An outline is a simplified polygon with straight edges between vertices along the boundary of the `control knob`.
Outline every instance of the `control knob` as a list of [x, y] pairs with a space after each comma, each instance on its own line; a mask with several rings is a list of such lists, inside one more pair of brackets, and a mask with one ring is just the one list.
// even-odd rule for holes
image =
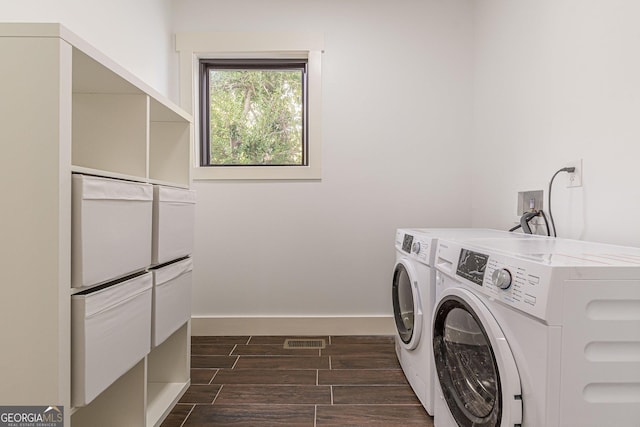
[[511, 285], [512, 281], [512, 277], [510, 271], [505, 268], [497, 269], [493, 272], [492, 277], [492, 283], [497, 287], [504, 290], [508, 289]]
[[419, 254], [421, 249], [421, 246], [419, 242], [414, 242], [412, 246], [412, 249], [415, 254]]

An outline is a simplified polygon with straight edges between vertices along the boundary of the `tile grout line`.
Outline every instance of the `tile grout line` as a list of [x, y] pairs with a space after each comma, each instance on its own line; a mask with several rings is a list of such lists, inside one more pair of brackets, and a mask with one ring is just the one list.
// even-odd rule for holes
[[239, 360], [240, 356], [238, 356], [240, 355], [236, 356], [236, 360], [232, 366], [231, 368], [232, 370], [236, 368], [235, 367], [237, 364]]
[[317, 411], [318, 405], [314, 405], [314, 427], [318, 426], [317, 425]]
[[220, 369], [216, 369], [216, 371], [213, 375], [209, 382], [206, 384], [211, 385], [212, 385], [213, 380], [214, 380], [218, 373], [219, 373]]
[[[360, 407], [370, 407], [374, 406], [379, 407], [414, 407], [423, 408], [422, 404], [418, 403], [341, 403], [334, 406], [341, 407], [357, 406]], [[305, 405], [303, 404], [291, 404], [294, 405]], [[280, 405], [287, 405], [285, 404], [278, 404]]]
[[211, 405], [213, 405], [217, 399], [222, 390], [224, 386], [224, 384], [223, 384], [218, 391], [215, 396], [212, 402], [211, 401]]
[[328, 359], [329, 366], [329, 370], [330, 370], [334, 369], [332, 367], [332, 356], [329, 356]]
[[228, 355], [228, 356], [232, 356], [233, 354], [233, 353], [238, 346], [239, 345], [235, 344], [232, 349]]
[[330, 386], [331, 401], [331, 405], [334, 405], [334, 400], [333, 389], [333, 385]]
[[249, 345], [250, 341], [251, 343], [252, 336], [249, 336], [246, 343], [245, 344], [245, 345]]
[[314, 385], [319, 386], [319, 369], [317, 369], [316, 372], [316, 384]]
[[180, 427], [183, 427], [185, 424], [188, 418], [191, 414], [195, 408], [196, 405], [194, 404], [193, 403], [192, 407], [183, 421], [180, 425]]

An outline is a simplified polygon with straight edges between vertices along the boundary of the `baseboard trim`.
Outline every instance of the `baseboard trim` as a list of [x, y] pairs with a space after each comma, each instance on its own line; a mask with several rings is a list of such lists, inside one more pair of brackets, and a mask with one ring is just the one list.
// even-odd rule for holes
[[305, 335], [309, 336], [326, 335], [393, 335], [395, 331], [393, 316], [338, 317], [227, 317], [193, 316], [191, 323], [191, 333], [195, 336], [265, 335]]

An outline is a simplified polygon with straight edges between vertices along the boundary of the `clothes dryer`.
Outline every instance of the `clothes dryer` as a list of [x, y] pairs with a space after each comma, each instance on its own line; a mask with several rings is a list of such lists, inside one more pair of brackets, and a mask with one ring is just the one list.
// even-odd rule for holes
[[478, 239], [471, 242], [439, 240], [436, 259], [436, 283], [439, 293], [434, 311], [432, 333], [435, 369], [437, 373], [434, 421], [435, 427], [479, 426], [490, 427], [599, 427], [605, 425], [620, 427], [638, 426], [640, 418], [640, 249], [559, 239], [514, 240], [494, 239]]
[[397, 357], [408, 381], [421, 403], [429, 414], [433, 414], [434, 388], [434, 373], [431, 340], [431, 321], [434, 302], [435, 273], [434, 264], [435, 250], [438, 239], [444, 237], [451, 239], [497, 238], [504, 239], [530, 239], [534, 236], [489, 229], [450, 228], [412, 229], [397, 229], [395, 238], [396, 258], [392, 281], [392, 298], [396, 330], [395, 344]]

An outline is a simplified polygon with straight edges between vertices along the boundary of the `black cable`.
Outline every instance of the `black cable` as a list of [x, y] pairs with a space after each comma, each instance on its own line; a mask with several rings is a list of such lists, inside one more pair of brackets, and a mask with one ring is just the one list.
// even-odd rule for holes
[[544, 211], [541, 210], [539, 211], [545, 222], [546, 232], [547, 230], [547, 236], [551, 236], [550, 235], [549, 223], [545, 214], [544, 215]]
[[551, 199], [552, 185], [555, 178], [560, 172], [567, 172], [571, 173], [575, 172], [575, 167], [565, 167], [555, 172], [551, 179], [549, 184], [548, 199], [548, 206], [549, 218], [552, 226], [553, 232], [553, 237], [557, 237], [555, 225], [553, 218], [551, 207]]
[[522, 226], [519, 224], [517, 225], [507, 231], [512, 232], [520, 228]]

